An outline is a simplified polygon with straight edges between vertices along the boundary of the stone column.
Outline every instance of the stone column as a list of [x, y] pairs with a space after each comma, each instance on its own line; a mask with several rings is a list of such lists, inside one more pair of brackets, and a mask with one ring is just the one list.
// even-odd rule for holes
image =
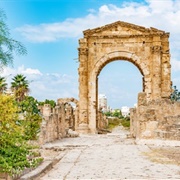
[[151, 75], [152, 79], [152, 99], [157, 99], [161, 98], [161, 62], [162, 52], [162, 48], [160, 38], [159, 36], [154, 36], [156, 37], [153, 37], [152, 56], [152, 77]]
[[79, 51], [79, 61], [80, 63], [78, 71], [79, 69], [79, 124], [77, 130], [78, 132], [83, 133], [87, 133], [88, 131], [88, 50], [86, 46], [86, 39], [80, 39], [80, 48], [78, 49]]
[[93, 135], [94, 134], [96, 133], [96, 129], [98, 121], [97, 122], [98, 118], [98, 114], [97, 99], [97, 92], [98, 94], [97, 87], [97, 80], [99, 80], [95, 77], [98, 75], [94, 74], [92, 74], [90, 75], [89, 88], [89, 97], [88, 95], [89, 101], [89, 115], [88, 113], [89, 121], [89, 125], [90, 131]]
[[169, 98], [171, 93], [172, 93], [171, 86], [171, 71], [170, 56], [169, 43], [168, 39], [169, 37], [169, 33], [165, 33], [167, 34], [163, 37], [163, 41], [162, 56], [162, 90], [161, 88], [162, 92], [162, 97], [165, 98]]

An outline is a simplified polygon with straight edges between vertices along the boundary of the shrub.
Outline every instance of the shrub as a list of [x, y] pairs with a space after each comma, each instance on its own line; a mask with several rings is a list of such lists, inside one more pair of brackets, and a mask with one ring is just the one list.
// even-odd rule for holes
[[11, 175], [18, 174], [24, 169], [26, 168], [33, 167], [42, 159], [28, 158], [31, 157], [33, 153], [31, 150], [33, 149], [27, 143], [27, 142], [24, 138], [24, 132], [25, 132], [24, 128], [19, 122], [18, 115], [19, 109], [15, 100], [14, 97], [0, 94], [0, 115], [1, 113], [0, 120], [0, 168], [0, 172], [5, 172]]
[[42, 121], [42, 117], [41, 116], [38, 108], [38, 104], [37, 100], [36, 100], [32, 97], [31, 96], [27, 96], [22, 102], [18, 102], [18, 105], [20, 109], [20, 113], [21, 113], [23, 117], [21, 118], [23, 119], [18, 122], [24, 127], [25, 135], [25, 139], [30, 140], [36, 140], [37, 138], [37, 136], [40, 130], [40, 125]]

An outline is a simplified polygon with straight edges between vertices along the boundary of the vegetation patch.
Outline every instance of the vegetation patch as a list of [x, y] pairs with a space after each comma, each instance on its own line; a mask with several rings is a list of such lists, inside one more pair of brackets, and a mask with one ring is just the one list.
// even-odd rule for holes
[[108, 125], [107, 129], [110, 130], [114, 129], [116, 127], [121, 125], [126, 128], [129, 128], [130, 126], [130, 119], [128, 118], [119, 118], [116, 117], [112, 118], [108, 118]]
[[124, 118], [119, 119], [121, 120], [121, 125], [124, 127], [129, 128], [130, 126], [130, 118], [128, 117]]
[[119, 118], [110, 118], [112, 119], [108, 118], [108, 125], [107, 129], [110, 130], [111, 130], [120, 125], [121, 121]]
[[0, 120], [0, 145], [1, 143], [0, 150], [0, 172], [3, 172], [7, 173], [12, 176], [19, 174], [25, 169], [35, 167], [40, 163], [43, 159], [39, 157], [35, 151], [32, 151], [33, 147], [29, 145], [26, 139], [25, 128], [20, 122], [19, 117], [19, 108], [14, 97], [2, 94], [0, 94], [0, 115], [1, 113]]

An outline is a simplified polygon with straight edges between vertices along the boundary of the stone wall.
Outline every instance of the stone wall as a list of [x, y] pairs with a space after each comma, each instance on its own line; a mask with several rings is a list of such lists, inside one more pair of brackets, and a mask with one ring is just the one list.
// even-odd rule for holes
[[68, 136], [68, 133], [69, 129], [74, 130], [75, 128], [75, 119], [77, 119], [76, 114], [77, 116], [78, 107], [75, 109], [68, 103], [60, 101], [59, 100], [56, 107], [52, 109], [50, 106], [51, 105], [46, 104], [41, 108], [41, 112], [43, 117], [43, 120], [41, 126], [39, 137], [39, 143], [42, 144], [66, 137]]
[[131, 132], [132, 136], [137, 138], [140, 139], [156, 139], [158, 138], [163, 139], [176, 140], [180, 140], [180, 102], [174, 102], [169, 99], [159, 99], [147, 102], [146, 99], [146, 94], [144, 93], [139, 93], [138, 98], [138, 107], [135, 109], [131, 109], [130, 115], [131, 114], [130, 120], [131, 118]]

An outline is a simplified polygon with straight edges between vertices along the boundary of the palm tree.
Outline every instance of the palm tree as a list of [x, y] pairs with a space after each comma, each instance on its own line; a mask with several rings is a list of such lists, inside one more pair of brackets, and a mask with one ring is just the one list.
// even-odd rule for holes
[[0, 94], [4, 93], [7, 88], [7, 85], [5, 77], [0, 77]]
[[29, 91], [29, 83], [25, 76], [21, 74], [17, 74], [12, 80], [14, 81], [12, 82], [11, 83], [11, 88], [14, 93], [16, 98], [18, 102], [23, 100]]

